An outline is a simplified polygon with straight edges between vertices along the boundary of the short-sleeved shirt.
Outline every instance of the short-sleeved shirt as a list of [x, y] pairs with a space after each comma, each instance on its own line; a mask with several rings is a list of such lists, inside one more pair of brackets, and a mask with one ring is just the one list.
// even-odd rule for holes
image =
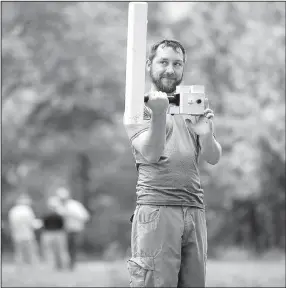
[[200, 147], [198, 135], [188, 127], [186, 121], [189, 117], [186, 115], [173, 115], [167, 114], [166, 129], [166, 143], [162, 155], [157, 163], [149, 163], [132, 145], [132, 141], [142, 133], [150, 128], [151, 114], [150, 109], [144, 106], [144, 118], [142, 124], [126, 125], [126, 131], [131, 142], [132, 150], [135, 159], [138, 172], [138, 179], [136, 187], [137, 199], [137, 204], [164, 205], [175, 205], [192, 206], [204, 208], [204, 203], [203, 199], [204, 193], [201, 185], [198, 165], [200, 153]]
[[33, 211], [31, 207], [27, 205], [16, 205], [9, 211], [8, 218], [10, 226], [12, 239], [15, 241], [20, 241], [33, 240], [35, 237], [34, 231], [33, 224], [35, 220], [36, 219]]
[[89, 213], [85, 207], [80, 202], [70, 198], [64, 206], [65, 213], [64, 214], [65, 227], [66, 231], [71, 232], [81, 232], [84, 228], [85, 224], [88, 220], [90, 217]]

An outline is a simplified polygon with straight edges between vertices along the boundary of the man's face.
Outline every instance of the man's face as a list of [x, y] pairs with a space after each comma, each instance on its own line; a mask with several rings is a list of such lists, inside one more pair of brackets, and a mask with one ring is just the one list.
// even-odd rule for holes
[[152, 82], [160, 92], [171, 93], [175, 92], [177, 86], [182, 82], [184, 66], [183, 55], [182, 51], [179, 48], [176, 52], [172, 47], [165, 47], [159, 46], [157, 50], [156, 56], [154, 57], [153, 62], [147, 61], [147, 70], [149, 73]]

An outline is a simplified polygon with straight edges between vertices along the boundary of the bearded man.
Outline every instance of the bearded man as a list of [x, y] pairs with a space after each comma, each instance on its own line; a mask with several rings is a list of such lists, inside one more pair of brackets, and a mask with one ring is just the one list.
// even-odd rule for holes
[[180, 115], [167, 114], [169, 105], [168, 96], [173, 94], [182, 81], [186, 59], [186, 52], [181, 43], [173, 40], [164, 40], [153, 45], [146, 63], [146, 68], [151, 80], [151, 88], [149, 94], [149, 99], [144, 108], [144, 117], [143, 124], [125, 126], [130, 141], [138, 172], [136, 208], [132, 218], [131, 247], [132, 256], [128, 263], [131, 287], [205, 287], [207, 251], [207, 231], [205, 214], [204, 193], [200, 179], [198, 164], [200, 157], [212, 165], [217, 164], [221, 156], [221, 147], [214, 135], [213, 111], [207, 106], [202, 116]]

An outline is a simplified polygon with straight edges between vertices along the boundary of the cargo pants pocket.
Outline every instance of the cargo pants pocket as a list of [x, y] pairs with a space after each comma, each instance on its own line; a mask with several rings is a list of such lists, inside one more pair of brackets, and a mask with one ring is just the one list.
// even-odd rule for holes
[[155, 287], [154, 274], [154, 258], [152, 257], [134, 257], [129, 260], [128, 259], [127, 266], [129, 271], [130, 277], [130, 287]]

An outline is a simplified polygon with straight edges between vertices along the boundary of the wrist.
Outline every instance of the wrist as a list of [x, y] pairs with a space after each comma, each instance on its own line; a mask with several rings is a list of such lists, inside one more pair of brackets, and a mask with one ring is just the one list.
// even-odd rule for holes
[[203, 143], [204, 142], [208, 142], [213, 140], [213, 132], [211, 131], [205, 134], [201, 135], [200, 136], [200, 137]]
[[163, 118], [161, 117], [166, 116], [166, 112], [168, 111], [159, 112], [155, 112], [151, 110], [152, 112], [151, 111], [152, 117], [159, 118]]

